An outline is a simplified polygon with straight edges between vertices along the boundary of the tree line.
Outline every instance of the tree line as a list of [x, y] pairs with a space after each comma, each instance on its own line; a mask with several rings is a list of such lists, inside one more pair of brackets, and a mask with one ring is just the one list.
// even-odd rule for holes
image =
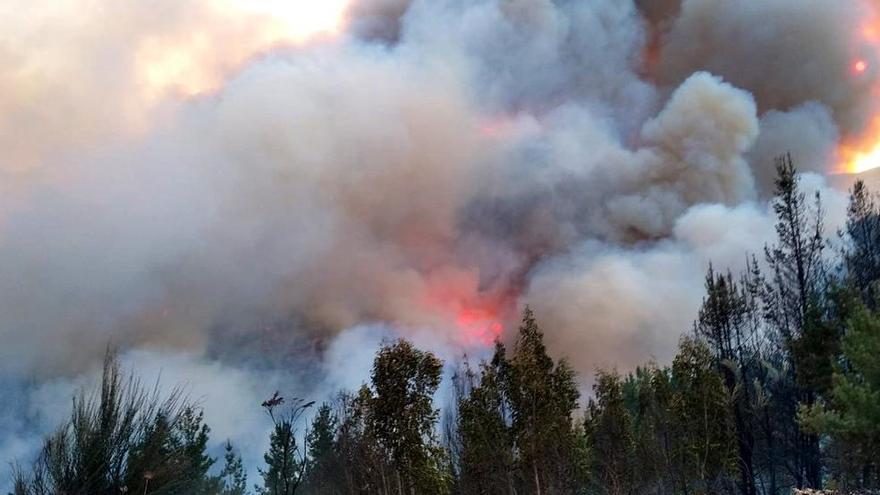
[[463, 360], [452, 380], [453, 400], [441, 410], [434, 403], [444, 369], [441, 360], [404, 339], [384, 344], [375, 357], [369, 383], [320, 404], [275, 395], [261, 404], [273, 426], [257, 481], [249, 486], [241, 458], [229, 442], [222, 461], [207, 455], [209, 430], [200, 411], [177, 391], [165, 398], [122, 373], [112, 352], [106, 360], [100, 390], [75, 398], [70, 419], [45, 440], [40, 454], [32, 464], [14, 469], [14, 495], [204, 494], [209, 495], [379, 494], [384, 495], [445, 494], [710, 494], [777, 495], [799, 488], [827, 488], [850, 494], [880, 489], [880, 222], [880, 201], [859, 181], [851, 189], [846, 223], [832, 240], [824, 237], [822, 198], [805, 194], [789, 155], [778, 158], [774, 207], [777, 237], [761, 254], [748, 257], [741, 273], [718, 272], [710, 265], [705, 280], [706, 293], [692, 328], [681, 337], [675, 359], [668, 365], [648, 363], [629, 373], [597, 370], [591, 395], [582, 405], [575, 373], [565, 360], [550, 357], [536, 317], [528, 307], [510, 349], [497, 341], [491, 358], [473, 365]]

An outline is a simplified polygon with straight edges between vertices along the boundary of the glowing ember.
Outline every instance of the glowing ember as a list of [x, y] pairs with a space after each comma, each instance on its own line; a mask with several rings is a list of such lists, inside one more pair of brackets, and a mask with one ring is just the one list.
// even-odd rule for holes
[[867, 64], [868, 63], [863, 60], [858, 60], [853, 64], [853, 69], [858, 73], [862, 73], [866, 70], [868, 66]]

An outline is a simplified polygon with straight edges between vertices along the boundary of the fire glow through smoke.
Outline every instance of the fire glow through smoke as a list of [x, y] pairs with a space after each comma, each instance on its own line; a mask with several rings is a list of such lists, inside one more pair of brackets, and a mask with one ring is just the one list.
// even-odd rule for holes
[[844, 173], [861, 173], [875, 168], [880, 167], [880, 117], [874, 117], [862, 137], [851, 142], [844, 141], [841, 145], [839, 151], [843, 164], [842, 168]]
[[[333, 37], [344, 29], [346, 14], [351, 0], [216, 0], [210, 4], [210, 26], [195, 27], [179, 37], [168, 38], [148, 38], [142, 43], [139, 55], [141, 78], [145, 86], [146, 98], [154, 100], [170, 92], [186, 97], [190, 97], [218, 89], [226, 78], [253, 57], [283, 46], [299, 46], [324, 37]], [[232, 38], [236, 41], [230, 44], [226, 38]], [[223, 50], [222, 56], [218, 55], [218, 48]], [[218, 25], [226, 28], [217, 30]]]
[[494, 308], [475, 306], [477, 307], [467, 307], [460, 309], [456, 318], [456, 323], [461, 333], [461, 337], [465, 345], [479, 345], [488, 346], [501, 336], [503, 330], [503, 326]]
[[[880, 167], [880, 116], [875, 115], [870, 120], [862, 133], [854, 138], [844, 138], [838, 150], [841, 164], [839, 170], [844, 173], [861, 173], [875, 168]], [[877, 17], [877, 13], [872, 10], [865, 25], [862, 29], [857, 44], [859, 50], [866, 50], [872, 55], [880, 54], [880, 21]], [[850, 75], [854, 78], [865, 78], [874, 68], [867, 58], [858, 57], [853, 60], [850, 69]], [[880, 97], [880, 87], [871, 87], [871, 93], [875, 98]]]
[[477, 290], [470, 286], [445, 281], [440, 278], [435, 278], [424, 303], [428, 312], [438, 315], [442, 320], [441, 325], [451, 327], [454, 331], [452, 338], [454, 343], [466, 349], [492, 346], [495, 341], [501, 337], [505, 327], [505, 323], [510, 321], [516, 311], [518, 294], [490, 293]]

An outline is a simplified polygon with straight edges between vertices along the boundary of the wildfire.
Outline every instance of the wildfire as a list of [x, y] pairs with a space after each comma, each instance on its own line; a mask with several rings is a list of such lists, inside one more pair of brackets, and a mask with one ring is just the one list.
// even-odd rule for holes
[[[880, 115], [876, 115], [868, 124], [864, 130], [857, 136], [848, 136], [844, 138], [838, 148], [839, 160], [838, 172], [849, 173], [860, 173], [880, 166]], [[865, 54], [865, 50], [872, 54], [880, 54], [880, 18], [872, 10], [860, 32], [855, 53]], [[869, 85], [873, 96], [880, 96], [880, 87], [872, 77], [876, 72], [868, 58], [857, 56], [853, 60], [850, 66], [850, 76]]]
[[865, 137], [861, 140], [856, 140], [850, 143], [844, 141], [839, 148], [839, 152], [843, 165], [843, 172], [848, 173], [860, 173], [875, 168], [880, 167], [880, 116], [874, 118], [864, 134]]
[[187, 97], [216, 90], [226, 77], [253, 57], [279, 46], [295, 46], [310, 42], [318, 38], [337, 35], [343, 29], [350, 0], [215, 0], [210, 5], [210, 15], [201, 26], [192, 26], [179, 36], [164, 36], [143, 40], [138, 55], [138, 66], [148, 99], [155, 99], [171, 92]]

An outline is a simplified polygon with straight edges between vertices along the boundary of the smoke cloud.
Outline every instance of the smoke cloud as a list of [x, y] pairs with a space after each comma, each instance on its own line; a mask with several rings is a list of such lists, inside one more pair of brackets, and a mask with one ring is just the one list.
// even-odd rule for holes
[[[187, 382], [201, 395], [216, 440], [243, 439], [246, 455], [257, 458], [266, 424], [252, 410], [277, 388], [321, 400], [339, 388], [354, 388], [367, 378], [372, 353], [383, 339], [404, 335], [452, 360], [464, 353], [483, 353], [498, 321], [511, 336], [521, 306], [532, 304], [553, 353], [568, 357], [585, 382], [596, 366], [630, 367], [647, 359], [667, 360], [696, 315], [707, 265], [737, 270], [774, 235], [767, 199], [772, 190], [773, 156], [789, 151], [807, 175], [805, 186], [822, 192], [832, 231], [844, 212], [844, 197], [824, 184], [841, 139], [862, 132], [873, 113], [874, 60], [856, 34], [872, 14], [863, 0], [664, 1], [438, 0], [350, 0], [329, 22], [316, 14], [314, 26], [293, 25], [291, 12], [241, 10], [233, 0], [134, 2], [65, 0], [46, 7], [16, 0], [0, 7], [0, 313], [0, 386], [12, 405], [0, 410], [0, 456], [26, 458], [37, 435], [63, 416], [72, 391], [88, 381], [108, 344], [122, 348], [126, 363], [168, 383]], [[850, 70], [853, 57], [865, 58], [870, 69], [857, 77]]]

